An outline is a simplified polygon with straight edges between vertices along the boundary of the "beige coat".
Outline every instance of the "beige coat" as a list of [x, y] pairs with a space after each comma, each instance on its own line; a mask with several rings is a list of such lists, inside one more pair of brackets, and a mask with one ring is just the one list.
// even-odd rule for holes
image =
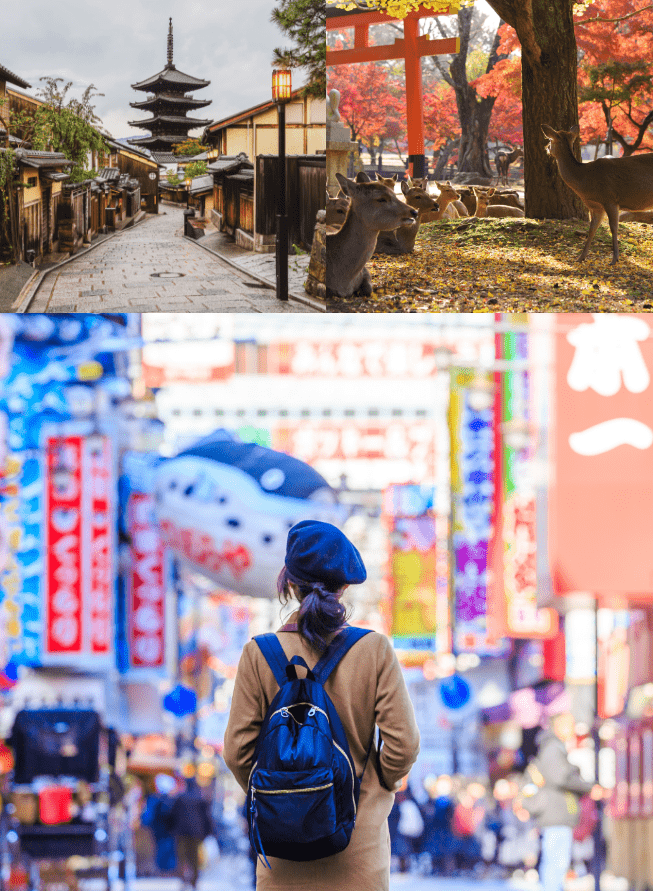
[[[419, 749], [419, 737], [413, 709], [396, 655], [388, 638], [378, 633], [365, 636], [346, 654], [324, 687], [333, 702], [344, 727], [358, 776], [362, 774], [366, 753], [376, 724], [380, 729], [384, 743], [380, 759], [380, 766], [387, 786], [396, 790], [416, 760]], [[259, 864], [257, 868], [257, 891], [358, 891], [389, 891], [390, 846], [387, 819], [394, 801], [394, 793], [380, 786], [373, 751], [364, 774], [356, 824], [349, 847], [338, 854], [312, 862], [293, 862], [270, 857], [271, 870]], [[259, 731], [269, 705], [279, 688], [257, 644], [251, 640], [244, 648], [239, 665], [224, 746], [224, 760], [242, 788], [246, 790]], [[312, 669], [319, 659], [297, 632], [276, 632], [287, 656], [301, 655]], [[296, 613], [287, 621], [296, 622]]]

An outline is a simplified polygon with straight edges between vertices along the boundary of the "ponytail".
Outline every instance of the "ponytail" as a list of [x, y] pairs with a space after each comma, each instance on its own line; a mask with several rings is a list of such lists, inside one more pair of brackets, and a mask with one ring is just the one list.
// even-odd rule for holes
[[337, 595], [337, 591], [329, 590], [324, 583], [295, 580], [284, 566], [278, 578], [277, 587], [281, 602], [286, 604], [291, 597], [289, 583], [297, 584], [299, 591], [300, 606], [297, 624], [299, 633], [311, 648], [321, 655], [326, 649], [328, 645], [327, 637], [333, 634], [343, 627], [347, 619], [346, 610]]

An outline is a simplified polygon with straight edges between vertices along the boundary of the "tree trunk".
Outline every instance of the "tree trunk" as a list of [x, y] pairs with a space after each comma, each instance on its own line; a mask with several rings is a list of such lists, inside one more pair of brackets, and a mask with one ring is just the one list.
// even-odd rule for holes
[[379, 174], [383, 175], [382, 174], [383, 157], [382, 157], [385, 144], [385, 139], [381, 138], [379, 143], [378, 156], [378, 160], [377, 167]]
[[[495, 97], [479, 98], [474, 87], [468, 83], [466, 68], [471, 28], [473, 9], [468, 7], [459, 11], [458, 18], [460, 45], [460, 53], [455, 56], [450, 66], [450, 72], [456, 97], [459, 118], [461, 125], [461, 136], [458, 165], [458, 172], [475, 172], [482, 176], [492, 176], [487, 147], [488, 131], [493, 107], [496, 101]], [[497, 32], [494, 39], [488, 62], [487, 71], [491, 70], [498, 60], [497, 50], [500, 40]]]
[[434, 170], [434, 177], [437, 181], [443, 179], [449, 159], [455, 148], [459, 146], [460, 140], [456, 140], [448, 139], [447, 143], [440, 149], [439, 155]]
[[578, 122], [577, 77], [577, 54], [573, 18], [573, 0], [487, 0], [488, 4], [509, 24], [516, 29], [522, 48], [522, 85], [526, 216], [551, 219], [587, 218], [587, 212], [582, 202], [563, 182], [558, 173], [556, 161], [545, 152], [546, 141], [541, 129], [542, 124], [548, 124], [556, 129], [568, 129]]

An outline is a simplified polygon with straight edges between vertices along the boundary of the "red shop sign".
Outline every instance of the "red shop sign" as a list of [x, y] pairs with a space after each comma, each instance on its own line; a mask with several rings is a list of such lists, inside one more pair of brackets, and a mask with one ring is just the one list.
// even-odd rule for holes
[[154, 500], [150, 494], [134, 492], [130, 495], [128, 507], [128, 525], [131, 542], [131, 566], [129, 600], [129, 649], [131, 666], [142, 668], [160, 668], [165, 666], [165, 592], [164, 547], [157, 529], [152, 520]]
[[629, 798], [628, 815], [634, 817], [639, 817], [641, 812], [641, 739], [638, 728], [634, 728], [630, 733], [628, 742], [629, 750]]
[[625, 594], [632, 598], [650, 598], [653, 591], [653, 554], [649, 541], [653, 520], [653, 337], [650, 314], [556, 314], [556, 408], [552, 426], [555, 475], [550, 516], [550, 536], [552, 575], [556, 592], [587, 591], [596, 593]]
[[46, 654], [60, 655], [79, 654], [83, 651], [82, 568], [82, 530], [83, 526], [82, 507], [82, 450], [83, 438], [78, 436], [50, 437], [46, 439], [46, 474], [45, 497], [46, 534], [45, 549], [46, 621], [44, 648]]
[[112, 533], [113, 529], [110, 490], [113, 463], [111, 441], [106, 437], [95, 436], [86, 442], [88, 485], [88, 495], [90, 499], [90, 557], [88, 598], [90, 615], [90, 652], [99, 655], [108, 654], [111, 650], [112, 568]]

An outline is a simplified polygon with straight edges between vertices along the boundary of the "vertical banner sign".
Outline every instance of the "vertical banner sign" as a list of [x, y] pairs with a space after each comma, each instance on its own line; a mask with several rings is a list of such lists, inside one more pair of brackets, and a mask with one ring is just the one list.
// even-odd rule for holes
[[453, 552], [452, 580], [455, 615], [454, 650], [458, 652], [474, 652], [480, 655], [490, 655], [505, 651], [506, 641], [490, 642], [487, 632], [487, 563], [493, 504], [493, 437], [492, 408], [477, 412], [470, 406], [469, 389], [475, 374], [466, 370], [452, 369], [449, 421], [451, 449], [452, 534]]
[[82, 600], [82, 460], [83, 438], [79, 436], [49, 437], [45, 441], [46, 457], [45, 513], [46, 518], [45, 553], [46, 621], [44, 636], [44, 655], [60, 657], [82, 653], [84, 636]]
[[646, 603], [653, 588], [653, 550], [650, 546], [653, 496], [653, 343], [650, 314], [609, 314], [556, 314], [556, 409], [552, 426], [555, 474], [551, 501], [550, 524], [551, 560], [554, 591], [559, 594], [581, 591], [612, 595], [627, 594], [631, 603], [639, 597]]
[[11, 659], [15, 664], [36, 664], [40, 661], [42, 620], [43, 533], [44, 513], [43, 495], [44, 475], [40, 454], [36, 452], [13, 452], [6, 456], [3, 467], [3, 494], [0, 500], [0, 669]]
[[[558, 628], [558, 614], [552, 609], [537, 609], [536, 492], [534, 482], [529, 470], [534, 457], [533, 441], [522, 446], [510, 441], [510, 433], [519, 434], [530, 433], [532, 421], [529, 372], [525, 369], [504, 371], [502, 394], [503, 472], [502, 476], [503, 490], [502, 524], [503, 538], [503, 583], [506, 606], [507, 634], [519, 638], [546, 638], [555, 636]], [[503, 337], [503, 358], [509, 362], [528, 359], [528, 335], [524, 332], [504, 332]], [[528, 320], [526, 314], [512, 317], [523, 324]]]
[[165, 563], [164, 548], [153, 518], [154, 500], [152, 495], [133, 491], [129, 496], [128, 511], [128, 529], [131, 540], [131, 563], [129, 599], [129, 663], [131, 668], [165, 669]]
[[85, 488], [87, 497], [90, 501], [90, 523], [86, 529], [89, 540], [88, 596], [85, 600], [89, 614], [90, 650], [91, 655], [108, 655], [111, 651], [112, 584], [112, 540], [113, 530], [112, 501], [110, 494], [113, 466], [112, 444], [107, 436], [93, 436], [85, 441], [85, 469], [88, 475], [89, 484]]

